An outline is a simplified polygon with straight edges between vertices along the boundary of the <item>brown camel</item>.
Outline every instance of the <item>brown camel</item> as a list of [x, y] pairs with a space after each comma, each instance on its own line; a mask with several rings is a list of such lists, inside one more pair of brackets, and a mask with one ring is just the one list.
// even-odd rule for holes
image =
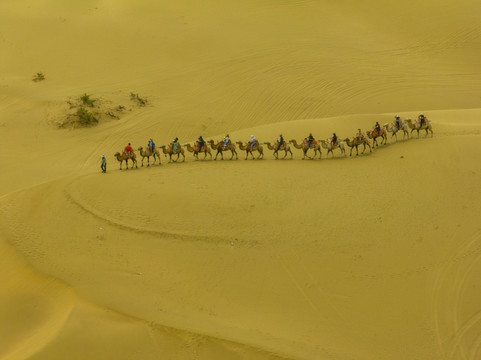
[[371, 146], [369, 142], [369, 140], [364, 137], [360, 139], [358, 135], [351, 140], [347, 138], [343, 141], [351, 148], [350, 152], [350, 156], [352, 156], [352, 151], [355, 146], [356, 150], [356, 155], [358, 155], [358, 146], [362, 145], [364, 146], [363, 153], [365, 152], [366, 146], [366, 144], [369, 148], [371, 153], [372, 151]]
[[426, 132], [425, 136], [429, 135], [428, 134], [428, 131], [431, 132], [431, 137], [433, 137], [433, 132], [431, 122], [426, 118], [422, 128], [419, 120], [418, 120], [414, 123], [413, 124], [411, 119], [406, 119], [405, 121], [410, 129], [411, 129], [411, 135], [414, 130], [418, 131], [417, 132], [418, 136], [419, 139], [419, 131], [424, 129]]
[[254, 160], [253, 152], [255, 151], [259, 151], [259, 156], [256, 158], [259, 159], [263, 158], [264, 154], [263, 153], [263, 147], [257, 140], [254, 144], [251, 151], [251, 145], [249, 142], [244, 145], [243, 142], [239, 141], [236, 143], [239, 145], [239, 149], [243, 151], [246, 151], [246, 156], [245, 160], [247, 160], [248, 156], [248, 154], [252, 154], [251, 155]]
[[238, 156], [236, 150], [235, 144], [234, 144], [230, 141], [226, 146], [223, 141], [221, 141], [216, 144], [215, 145], [214, 140], [209, 140], [208, 142], [213, 150], [217, 150], [217, 152], [214, 160], [216, 160], [218, 155], [220, 154], [221, 156], [222, 161], [223, 159], [223, 151], [231, 151], [232, 155], [231, 159], [229, 160], [232, 160], [235, 153], [236, 159], [237, 160], [238, 160]]
[[138, 150], [139, 151], [142, 158], [141, 166], [143, 167], [143, 161], [146, 156], [148, 160], [148, 165], [146, 166], [150, 166], [149, 160], [151, 155], [154, 159], [154, 161], [153, 163], [154, 165], [157, 159], [159, 161], [159, 165], [161, 164], [160, 155], [158, 149], [154, 148], [153, 153], [152, 151], [148, 146], [144, 151], [143, 147], [139, 147]]
[[[314, 159], [316, 157], [317, 153], [318, 151], [319, 153], [319, 158], [321, 158], [321, 150], [319, 145], [317, 141], [313, 142], [309, 148], [308, 141], [306, 138], [302, 143], [303, 144], [297, 144], [296, 140], [294, 140], [294, 139], [289, 141], [289, 143], [292, 143], [294, 147], [298, 149], [302, 149], [304, 155], [303, 160], [306, 156], [310, 159]], [[313, 149], [314, 151], [314, 155], [312, 158], [306, 155], [309, 149]]]
[[396, 122], [389, 124], [385, 123], [383, 126], [387, 132], [392, 132], [391, 139], [390, 137], [390, 142], [392, 142], [392, 138], [395, 137], [397, 143], [397, 132], [402, 130], [403, 132], [403, 141], [406, 135], [409, 140], [408, 124], [401, 122], [401, 125], [399, 129]]
[[199, 145], [197, 140], [193, 148], [190, 144], [185, 144], [184, 147], [186, 147], [187, 151], [192, 152], [193, 152], [194, 157], [196, 157], [196, 160], [200, 160], [198, 158], [199, 153], [203, 152], [205, 154], [204, 159], [206, 159], [207, 154], [209, 154], [211, 159], [212, 159], [212, 155], [211, 150], [208, 146], [206, 142], [201, 150], [200, 148], [199, 150]]
[[[180, 144], [178, 148], [174, 150], [172, 146], [172, 144], [168, 145], [162, 145], [161, 147], [165, 156], [169, 155], [169, 163], [173, 161], [174, 162], [176, 162], [181, 154], [183, 157], [183, 162], [185, 161], [185, 157], [184, 150]], [[172, 160], [172, 156], [177, 154], [177, 158], [174, 160]]]
[[373, 149], [375, 146], [379, 146], [376, 139], [379, 137], [382, 137], [381, 146], [384, 142], [385, 145], [387, 143], [387, 139], [386, 130], [383, 128], [382, 127], [380, 134], [376, 131], [375, 130], [371, 131], [367, 131], [366, 133], [368, 137], [368, 138], [373, 140]]
[[275, 141], [274, 146], [272, 146], [270, 142], [264, 142], [264, 144], [266, 144], [269, 150], [274, 150], [273, 156], [274, 155], [278, 160], [278, 151], [282, 150], [285, 151], [285, 155], [283, 159], [285, 159], [287, 155], [288, 151], [291, 155], [291, 160], [293, 156], [293, 155], [292, 151], [291, 151], [289, 143], [285, 142], [279, 147], [279, 142], [277, 139], [276, 142]]
[[118, 152], [113, 155], [117, 158], [116, 159], [120, 162], [120, 170], [122, 170], [122, 162], [125, 161], [126, 165], [126, 169], [128, 169], [128, 160], [131, 160], [132, 162], [132, 168], [133, 168], [135, 164], [136, 169], [137, 167], [137, 162], [135, 153], [132, 150], [132, 155], [128, 156], [125, 152], [122, 152], [122, 154]]
[[322, 147], [328, 150], [326, 157], [328, 157], [329, 152], [334, 156], [332, 151], [338, 148], [339, 148], [341, 152], [340, 157], [344, 152], [344, 156], [347, 156], [345, 150], [344, 142], [339, 139], [337, 140], [335, 144], [334, 145], [330, 139], [328, 141], [324, 140], [319, 140], [320, 144], [321, 142]]

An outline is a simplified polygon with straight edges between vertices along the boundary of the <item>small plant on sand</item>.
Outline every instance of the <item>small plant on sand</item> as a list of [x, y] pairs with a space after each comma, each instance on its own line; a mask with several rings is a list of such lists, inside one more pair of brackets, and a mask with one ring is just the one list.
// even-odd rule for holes
[[147, 104], [148, 100], [144, 98], [141, 98], [138, 94], [132, 93], [131, 94], [131, 100], [136, 102], [139, 106], [145, 106]]
[[95, 104], [96, 100], [90, 98], [90, 95], [89, 95], [86, 93], [80, 97], [80, 101], [81, 100], [83, 105], [91, 107], [94, 107], [94, 102]]
[[42, 72], [39, 72], [33, 77], [32, 81], [37, 82], [45, 80], [45, 76]]
[[87, 126], [97, 124], [98, 120], [93, 114], [83, 107], [81, 107], [77, 110], [78, 122], [82, 125]]

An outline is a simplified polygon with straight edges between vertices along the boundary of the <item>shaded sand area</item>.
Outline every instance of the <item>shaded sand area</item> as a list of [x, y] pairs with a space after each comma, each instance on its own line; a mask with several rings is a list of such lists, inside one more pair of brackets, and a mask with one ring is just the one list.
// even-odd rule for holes
[[[425, 1], [373, 6], [368, 1], [287, 1], [203, 2], [181, 1], [177, 3], [88, 1], [81, 4], [41, 0], [0, 3], [0, 111], [0, 136], [7, 151], [0, 180], [0, 359], [403, 359], [478, 359], [481, 355], [481, 294], [477, 280], [481, 274], [481, 32], [481, 4], [469, 1], [444, 2]], [[199, 134], [219, 140], [227, 131], [236, 142], [254, 134], [262, 141], [273, 141], [280, 134], [299, 141], [311, 131], [316, 138], [328, 138], [334, 131], [342, 138], [353, 136], [357, 129], [392, 122], [395, 112], [414, 119], [422, 110], [433, 121], [434, 137], [395, 141], [359, 156], [327, 158], [324, 148], [321, 160], [301, 160], [301, 151], [294, 148], [294, 160], [277, 160], [266, 150], [265, 160], [236, 161], [195, 161], [189, 152], [185, 163], [168, 164], [162, 155], [162, 165], [120, 172], [113, 154], [130, 142], [137, 148], [153, 137], [159, 146], [178, 136], [182, 143], [193, 142]], [[103, 119], [98, 126], [82, 129], [56, 129], [55, 124], [65, 116], [65, 102], [86, 93], [106, 103], [125, 105], [128, 109], [120, 119]], [[146, 107], [134, 107], [128, 102], [131, 91], [149, 99]], [[99, 174], [100, 154], [107, 155], [108, 173]], [[32, 76], [42, 70], [47, 79], [32, 83]]]

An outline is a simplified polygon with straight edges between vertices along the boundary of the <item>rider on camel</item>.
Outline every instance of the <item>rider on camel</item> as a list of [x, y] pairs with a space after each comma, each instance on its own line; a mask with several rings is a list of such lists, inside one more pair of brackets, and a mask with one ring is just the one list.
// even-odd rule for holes
[[284, 139], [282, 134], [280, 134], [280, 136], [278, 140], [278, 144], [277, 151], [279, 151], [281, 146], [284, 144]]
[[337, 140], [338, 140], [336, 133], [333, 133], [332, 140], [331, 138], [331, 143], [333, 146], [337, 144]]
[[420, 125], [421, 127], [425, 124], [426, 120], [425, 116], [421, 113], [418, 117], [419, 122], [420, 120]]
[[364, 138], [364, 136], [360, 128], [359, 127], [358, 131], [357, 135], [356, 135], [359, 141], [362, 141]]
[[178, 137], [176, 137], [172, 142], [172, 148], [174, 151], [178, 149], [180, 145]]
[[376, 131], [378, 136], [381, 135], [381, 127], [379, 123], [377, 122], [376, 121], [375, 127], [375, 131]]
[[205, 144], [205, 141], [202, 136], [199, 136], [198, 141], [198, 150], [199, 152], [202, 151], [203, 148]]
[[398, 131], [399, 130], [401, 129], [401, 119], [399, 115], [397, 113], [395, 116], [395, 120]]
[[131, 143], [127, 143], [129, 144], [126, 146], [124, 151], [126, 155], [130, 158], [132, 156], [133, 152], [133, 148], [131, 147]]
[[229, 134], [226, 134], [226, 135], [223, 140], [224, 143], [223, 148], [225, 149], [228, 145], [230, 142]]
[[308, 148], [311, 148], [311, 146], [314, 142], [315, 139], [314, 138], [311, 132], [308, 137]]
[[249, 141], [250, 146], [250, 150], [252, 151], [254, 146], [257, 142], [256, 137], [255, 139], [254, 135], [251, 135], [251, 137]]
[[150, 149], [151, 153], [154, 153], [155, 145], [152, 138], [151, 138], [148, 143], [148, 148]]

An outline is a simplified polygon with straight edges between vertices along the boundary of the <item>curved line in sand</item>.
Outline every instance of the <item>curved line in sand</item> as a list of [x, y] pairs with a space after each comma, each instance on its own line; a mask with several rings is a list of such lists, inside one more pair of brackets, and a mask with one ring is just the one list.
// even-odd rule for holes
[[[212, 235], [207, 236], [205, 235], [196, 235], [181, 233], [177, 233], [152, 229], [142, 227], [127, 223], [111, 217], [94, 209], [94, 208], [82, 201], [79, 197], [74, 195], [74, 186], [76, 182], [75, 180], [66, 186], [64, 193], [67, 200], [74, 204], [87, 213], [120, 229], [142, 234], [146, 234], [162, 238], [169, 238], [187, 241], [202, 241], [212, 243], [224, 243], [229, 244], [234, 239], [227, 239], [223, 237]], [[247, 245], [247, 242], [237, 239], [235, 239], [236, 244], [242, 244]], [[248, 243], [252, 246], [252, 241]]]

